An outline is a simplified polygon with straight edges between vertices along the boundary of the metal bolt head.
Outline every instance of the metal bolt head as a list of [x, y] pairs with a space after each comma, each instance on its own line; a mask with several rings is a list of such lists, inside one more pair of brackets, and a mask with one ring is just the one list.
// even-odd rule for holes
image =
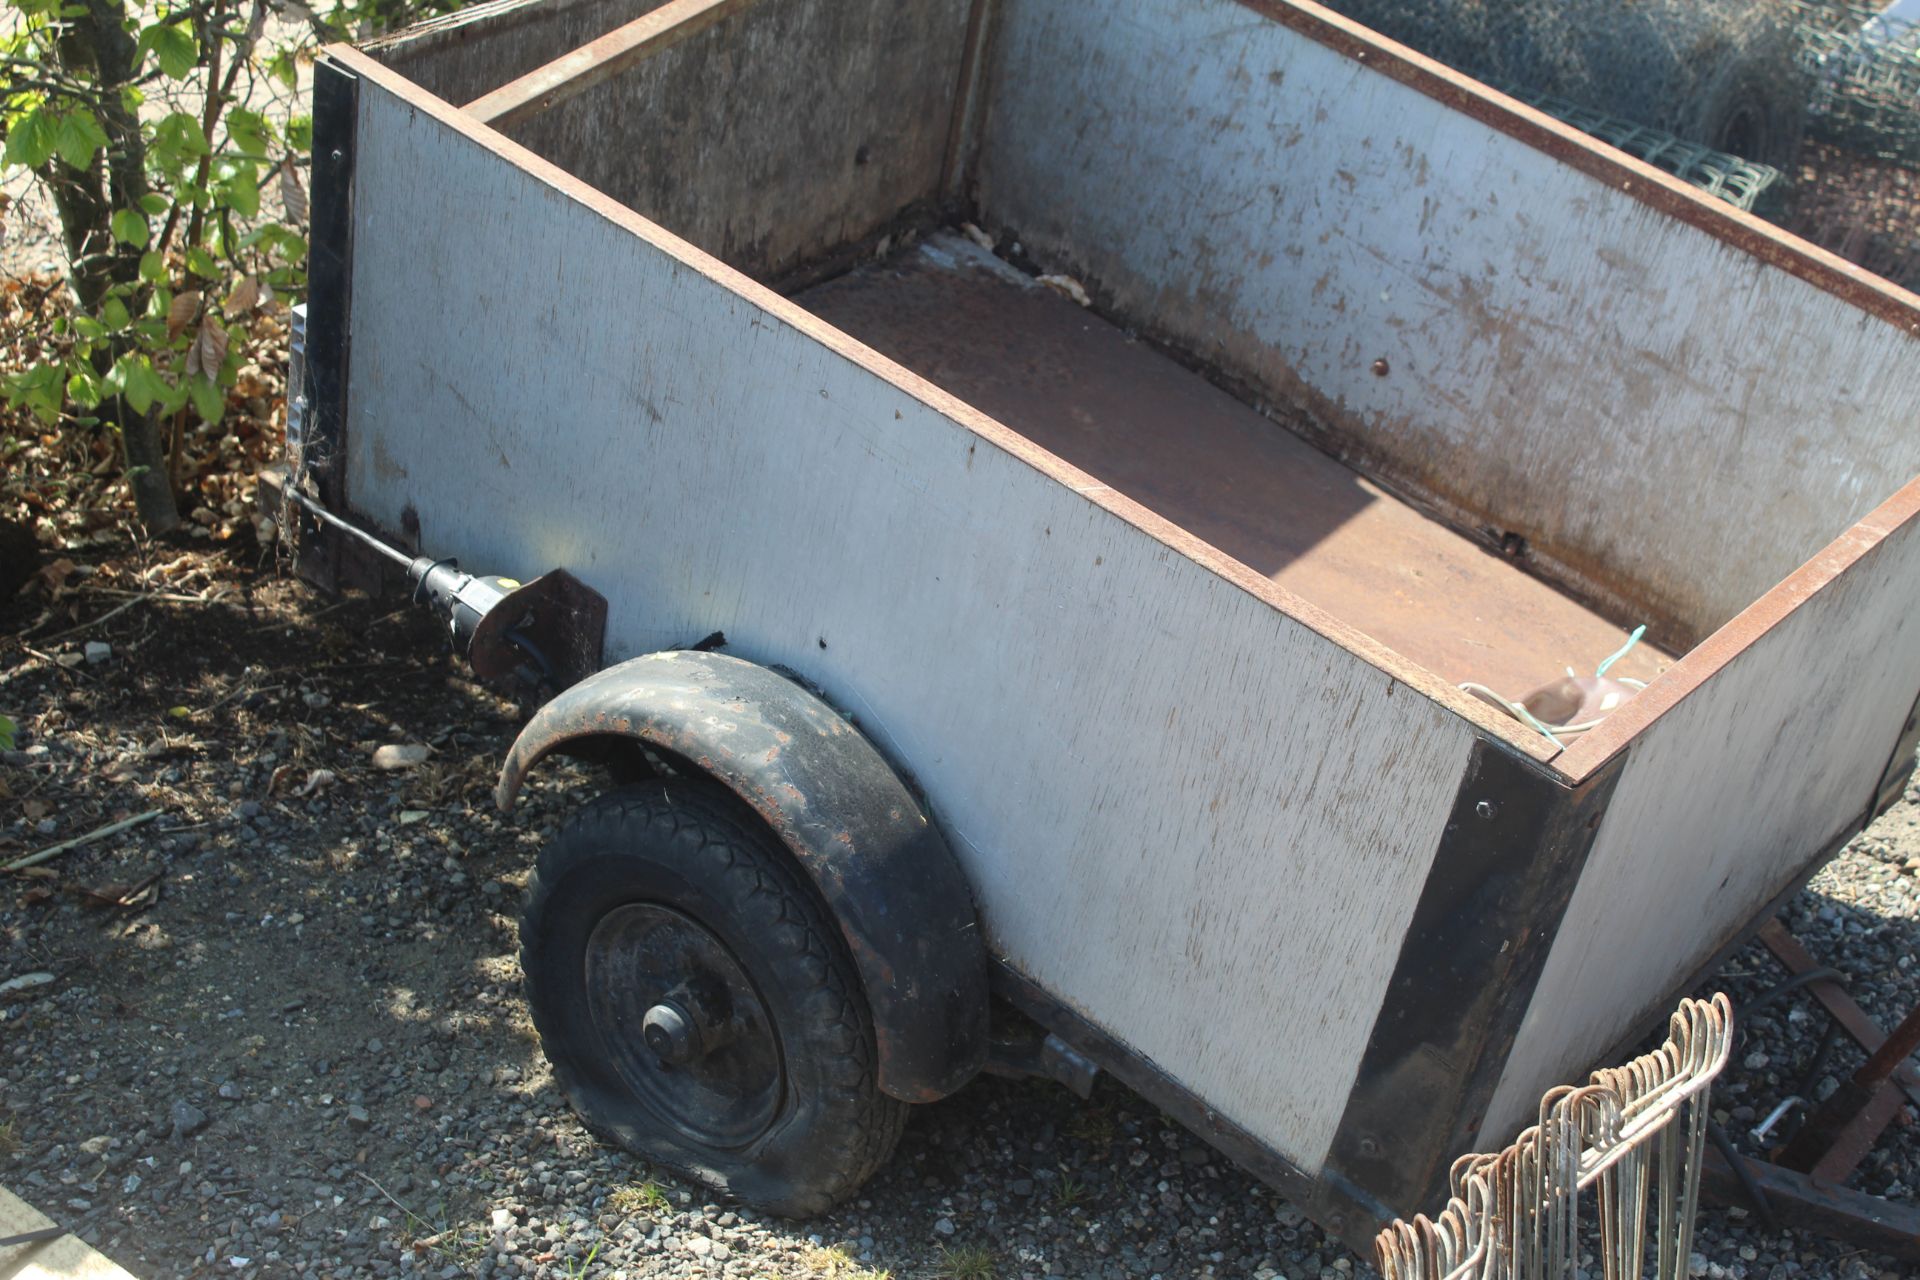
[[1497, 806], [1489, 800], [1481, 800], [1476, 803], [1475, 812], [1480, 818], [1490, 820], [1496, 816]]
[[698, 1055], [697, 1033], [691, 1022], [680, 1009], [670, 1003], [662, 1003], [649, 1008], [643, 1019], [642, 1036], [649, 1050], [665, 1065], [684, 1066]]
[[1362, 1156], [1370, 1159], [1379, 1157], [1381, 1150], [1380, 1142], [1371, 1135], [1361, 1137], [1358, 1146], [1359, 1151]]

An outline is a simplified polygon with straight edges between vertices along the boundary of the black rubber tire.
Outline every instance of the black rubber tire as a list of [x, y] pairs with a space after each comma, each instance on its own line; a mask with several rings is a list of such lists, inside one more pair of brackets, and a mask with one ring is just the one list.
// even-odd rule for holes
[[[521, 959], [532, 1018], [562, 1090], [587, 1127], [602, 1139], [769, 1212], [792, 1218], [818, 1215], [855, 1190], [891, 1155], [904, 1126], [907, 1106], [877, 1090], [873, 1025], [855, 970], [827, 910], [774, 840], [733, 795], [701, 779], [674, 778], [626, 786], [586, 805], [540, 853], [521, 922]], [[781, 1094], [769, 1128], [745, 1144], [725, 1150], [693, 1139], [664, 1119], [621, 1077], [589, 1007], [586, 971], [588, 940], [607, 912], [632, 904], [663, 905], [693, 920], [722, 942], [750, 979], [774, 1029], [780, 1056]]]

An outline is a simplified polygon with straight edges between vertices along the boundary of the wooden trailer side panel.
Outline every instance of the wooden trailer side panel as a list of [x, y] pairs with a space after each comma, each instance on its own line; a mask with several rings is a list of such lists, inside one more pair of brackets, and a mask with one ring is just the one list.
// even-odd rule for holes
[[660, 6], [666, 0], [490, 0], [414, 26], [363, 46], [363, 50], [436, 96], [455, 104], [468, 102]]
[[[583, 181], [758, 279], [774, 279], [849, 243], [881, 231], [907, 206], [940, 198], [968, 28], [970, 0], [757, 0], [707, 29], [505, 132]], [[519, 40], [495, 37], [453, 47], [426, 45], [416, 58], [402, 46], [388, 60], [435, 94], [459, 105], [499, 87], [535, 66], [518, 52]], [[540, 47], [558, 57], [574, 46], [553, 47], [555, 31], [578, 32], [580, 43], [658, 5], [627, 0], [591, 0], [561, 11], [538, 27]]]
[[[1831, 290], [1849, 267], [1621, 157], [1524, 108], [1502, 109], [1456, 75], [1376, 43], [1350, 56], [1307, 33], [1358, 30], [1313, 5], [1221, 0], [1002, 0], [978, 167], [984, 212], [1044, 262], [1067, 264], [1115, 312], [1238, 378], [1374, 475], [1431, 501], [1459, 525], [1520, 533], [1545, 569], [1668, 639], [1690, 643], [1714, 631], [1919, 470], [1919, 315], [1908, 295], [1848, 299]], [[1443, 87], [1476, 115], [1449, 107], [1407, 81]], [[1691, 220], [1644, 202], [1621, 185], [1652, 190]], [[1762, 261], [1760, 254], [1828, 278], [1825, 286]], [[1559, 156], [1512, 135], [1516, 116]], [[1567, 653], [1554, 659], [1583, 666], [1605, 655]]]
[[[1480, 1148], [1496, 1148], [1527, 1122], [1544, 1087], [1578, 1077], [1619, 1041], [1656, 1020], [1672, 985], [1697, 971], [1821, 855], [1864, 823], [1920, 688], [1920, 481], [1915, 481], [1648, 689], [1646, 707], [1631, 707], [1564, 759], [1568, 768], [1583, 769], [1635, 728], [1634, 713], [1656, 716], [1633, 735], [1625, 768], [1555, 941], [1489, 1112]], [[1664, 688], [1687, 691], [1668, 707]]]
[[346, 493], [355, 513], [389, 529], [417, 526], [422, 547], [521, 577], [563, 565], [609, 598], [609, 659], [688, 643], [722, 629], [734, 654], [791, 667], [816, 682], [922, 785], [976, 888], [993, 951], [1305, 1170], [1316, 1171], [1340, 1115], [1476, 738], [1471, 724], [1439, 701], [1452, 695], [1422, 674], [1382, 670], [1396, 661], [1304, 605], [1289, 617], [1271, 585], [739, 275], [364, 61], [340, 55], [360, 75]]

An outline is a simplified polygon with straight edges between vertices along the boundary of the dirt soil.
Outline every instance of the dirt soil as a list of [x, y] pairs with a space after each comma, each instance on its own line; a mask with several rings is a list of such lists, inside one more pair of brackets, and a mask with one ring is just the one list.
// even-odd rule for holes
[[[0, 772], [0, 862], [157, 808], [162, 816], [0, 881], [0, 979], [47, 973], [52, 981], [0, 998], [0, 1179], [141, 1276], [570, 1276], [1343, 1277], [1366, 1269], [1277, 1196], [1129, 1093], [1105, 1082], [1089, 1106], [1053, 1085], [986, 1079], [913, 1117], [900, 1152], [855, 1203], [812, 1223], [767, 1221], [597, 1146], [571, 1117], [537, 1049], [518, 988], [515, 909], [535, 849], [596, 779], [565, 770], [540, 778], [511, 818], [496, 814], [488, 793], [517, 711], [470, 681], [424, 615], [397, 601], [327, 598], [293, 580], [243, 532], [218, 551], [96, 541], [53, 593], [48, 573], [0, 612], [0, 705], [21, 731]], [[1815, 952], [1849, 970], [1868, 1009], [1889, 1025], [1920, 995], [1913, 967], [1920, 818], [1910, 796], [1787, 912]], [[1765, 1231], [1744, 1211], [1705, 1210], [1691, 1273], [1719, 1277], [1905, 1275], [1894, 1261], [1801, 1233]], [[1821, 1030], [1805, 993], [1753, 1019], [1715, 1105], [1739, 1134], [1793, 1088]], [[1909, 1199], [1916, 1181], [1914, 1129], [1896, 1126], [1862, 1175], [1868, 1189]], [[1780, 976], [1757, 950], [1731, 963], [1722, 982], [1743, 1000]], [[425, 764], [391, 773], [373, 766], [380, 745], [429, 746]], [[1860, 1056], [1834, 1052], [1809, 1088], [1829, 1090]]]

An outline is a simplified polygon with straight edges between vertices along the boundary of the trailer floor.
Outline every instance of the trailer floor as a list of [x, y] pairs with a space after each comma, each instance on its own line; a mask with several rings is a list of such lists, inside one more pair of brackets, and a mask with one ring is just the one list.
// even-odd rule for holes
[[[1478, 681], [1516, 699], [1572, 668], [1585, 672], [1625, 642], [1622, 628], [1404, 503], [1171, 359], [961, 237], [942, 233], [901, 254], [807, 289], [794, 299], [807, 309], [1253, 569], [1449, 681]], [[1671, 657], [1643, 643], [1611, 672], [1648, 680], [1671, 664]]]

